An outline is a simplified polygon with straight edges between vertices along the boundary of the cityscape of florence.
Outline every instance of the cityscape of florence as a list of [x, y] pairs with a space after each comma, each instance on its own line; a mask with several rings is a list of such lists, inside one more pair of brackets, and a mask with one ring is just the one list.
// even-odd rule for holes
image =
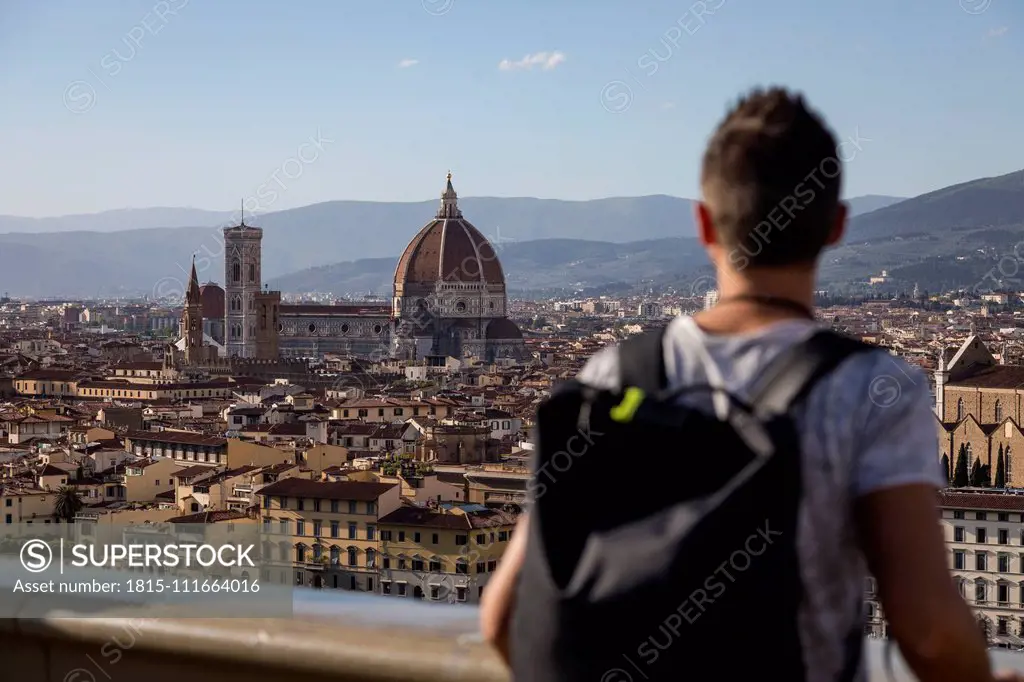
[[[920, 447], [941, 474], [937, 508], [949, 572], [996, 667], [1024, 671], [1024, 177], [1017, 69], [1024, 7], [1005, 0], [847, 2], [704, 0], [680, 2], [399, 0], [387, 3], [147, 0], [0, 4], [0, 53], [8, 57], [0, 131], [5, 168], [0, 186], [0, 552], [6, 681], [181, 680], [529, 680], [486, 623], [498, 592], [530, 602], [543, 590], [506, 584], [515, 538], [569, 554], [573, 539], [524, 525], [538, 501], [604, 452], [603, 433], [582, 426], [544, 462], [538, 426], [547, 404], [611, 349], [747, 300], [773, 306], [771, 292], [737, 295], [725, 280], [791, 236], [829, 187], [841, 186], [842, 238], [827, 242], [814, 270], [813, 323], [887, 354], [854, 402], [883, 415], [900, 413], [909, 392], [928, 392], [938, 449]], [[769, 88], [795, 93], [828, 125], [836, 150], [784, 188], [722, 270], [708, 227], [713, 210], [715, 132], [742, 98]], [[659, 449], [680, 451], [669, 465], [636, 443], [572, 506], [568, 526], [588, 527], [672, 482], [711, 477], [721, 445], [684, 434]], [[863, 671], [848, 680], [916, 680], [913, 656], [889, 658], [901, 628], [886, 614], [893, 597], [869, 575], [857, 600]], [[669, 604], [640, 647], [630, 640], [601, 682], [666, 679], [647, 666], [688, 637], [685, 622], [714, 616], [706, 583], [682, 605]], [[730, 555], [730, 586], [759, 558], [749, 543]], [[720, 638], [738, 652], [756, 632], [738, 620]], [[757, 599], [745, 597], [751, 620], [773, 622]]]

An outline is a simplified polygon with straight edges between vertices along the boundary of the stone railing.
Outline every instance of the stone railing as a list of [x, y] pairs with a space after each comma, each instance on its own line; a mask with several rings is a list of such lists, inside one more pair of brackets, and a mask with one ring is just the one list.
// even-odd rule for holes
[[[103, 594], [80, 596], [45, 614], [38, 613], [38, 598], [12, 592], [14, 568], [9, 559], [0, 559], [0, 606], [6, 614], [30, 613], [34, 616], [0, 620], [0, 679], [16, 682], [229, 682], [293, 682], [304, 679], [322, 682], [400, 682], [429, 679], [450, 682], [509, 682], [507, 670], [477, 635], [477, 611], [474, 607], [418, 603], [411, 600], [328, 590], [293, 589], [293, 618], [191, 618], [178, 607], [158, 609], [131, 603], [125, 596]], [[869, 680], [885, 682], [882, 640], [868, 640]], [[1024, 668], [1024, 655], [993, 651], [998, 667]], [[911, 680], [895, 653], [895, 681]]]

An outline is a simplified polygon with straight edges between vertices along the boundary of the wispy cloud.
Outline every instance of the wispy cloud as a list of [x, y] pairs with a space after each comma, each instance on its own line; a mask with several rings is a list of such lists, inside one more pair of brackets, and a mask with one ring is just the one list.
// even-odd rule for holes
[[998, 38], [1002, 37], [1006, 35], [1008, 31], [1009, 26], [1002, 26], [996, 28], [990, 29], [987, 34], [987, 38]]
[[420, 61], [416, 59], [403, 59], [397, 64], [398, 68], [408, 68], [417, 65]]
[[521, 60], [515, 61], [504, 59], [499, 63], [498, 68], [503, 71], [532, 70], [535, 68], [539, 68], [543, 70], [550, 70], [555, 68], [560, 64], [564, 62], [566, 58], [563, 52], [553, 51], [555, 52], [539, 52], [526, 55]]

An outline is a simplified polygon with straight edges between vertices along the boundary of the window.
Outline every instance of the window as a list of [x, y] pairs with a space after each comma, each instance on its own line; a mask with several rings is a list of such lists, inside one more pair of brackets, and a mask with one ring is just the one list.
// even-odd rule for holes
[[256, 273], [255, 264], [251, 263], [250, 262], [249, 267], [248, 279], [250, 283], [256, 282]]
[[1005, 604], [1009, 602], [1009, 585], [1005, 583], [999, 583], [997, 586], [997, 601], [1001, 604]]
[[348, 504], [348, 513], [353, 514], [354, 514], [358, 513], [357, 508], [357, 503], [354, 501], [349, 501]]
[[[414, 532], [413, 535], [413, 542], [419, 544], [421, 541], [421, 536], [420, 532]], [[400, 540], [402, 539], [400, 536]]]
[[264, 518], [263, 523], [263, 529], [264, 533], [271, 533], [271, 518]]
[[296, 536], [304, 536], [305, 524], [304, 520], [296, 520]]
[[381, 580], [381, 593], [384, 595], [391, 595], [391, 581]]
[[424, 569], [424, 565], [422, 560], [418, 559], [412, 559], [411, 564], [412, 570], [422, 572]]
[[340, 525], [338, 521], [330, 521], [330, 538], [339, 538], [339, 533]]
[[1003, 413], [1001, 401], [997, 399], [995, 403], [994, 409], [995, 415], [995, 422], [1002, 422]]
[[357, 566], [358, 562], [357, 549], [351, 546], [348, 550], [348, 566]]
[[997, 565], [998, 563], [998, 571], [1001, 573], [1010, 573], [1010, 557], [1004, 554], [998, 555]]
[[305, 546], [300, 544], [296, 546], [295, 551], [296, 549], [296, 561], [302, 563], [305, 559]]
[[430, 586], [430, 600], [437, 600], [440, 598], [439, 595], [440, 589], [439, 591], [439, 586]]
[[271, 498], [269, 497], [264, 497], [263, 502], [263, 508], [266, 509], [270, 509], [271, 505]]
[[289, 534], [289, 519], [280, 519], [280, 534]]
[[296, 509], [302, 511], [300, 510], [304, 510], [304, 502], [303, 498], [297, 498], [296, 504], [297, 503]]
[[958, 527], [954, 527], [954, 542], [964, 542], [965, 534], [965, 529], [962, 527], [956, 526]]
[[486, 563], [484, 562], [477, 562], [476, 565], [476, 573], [478, 574], [482, 574], [486, 572]]
[[999, 512], [997, 515], [998, 521], [1003, 522], [1009, 522], [1009, 513], [1007, 512]]
[[288, 498], [286, 497], [279, 497], [279, 505], [281, 509], [286, 509], [287, 507], [287, 502]]
[[997, 532], [998, 544], [1004, 545], [1008, 545], [1008, 529], [998, 529]]
[[987, 542], [987, 536], [986, 529], [982, 527], [976, 527], [976, 543], [983, 544]]
[[469, 565], [464, 559], [460, 560], [456, 563], [456, 574], [469, 574]]
[[461, 546], [468, 544], [468, 535], [456, 535], [455, 538], [456, 545]]
[[366, 502], [366, 512], [368, 515], [372, 515], [376, 513], [376, 509], [375, 502]]
[[442, 572], [442, 563], [438, 560], [431, 560], [429, 563], [429, 571], [432, 573], [438, 573]]
[[[240, 282], [241, 278], [241, 266], [240, 262], [236, 260], [232, 264], [232, 282]], [[962, 398], [961, 401], [962, 404]]]
[[481, 545], [485, 544], [486, 540], [486, 535], [484, 534], [477, 534], [476, 537], [476, 544]]
[[322, 522], [318, 520], [313, 520], [313, 537], [320, 537], [322, 533]]
[[965, 551], [954, 551], [954, 569], [959, 570], [965, 570]]
[[965, 512], [962, 510], [954, 510], [953, 513], [953, 517], [954, 519], [958, 519], [960, 520], [965, 519]]
[[986, 599], [986, 587], [985, 582], [981, 579], [977, 579], [975, 582], [975, 600], [980, 603], [984, 603]]
[[976, 558], [976, 570], [981, 571], [987, 570], [987, 555], [983, 552], [979, 552], [975, 554]]
[[403, 582], [397, 583], [398, 591], [398, 596], [406, 596], [407, 592], [407, 584]]
[[997, 634], [1002, 635], [1009, 635], [1008, 626], [1008, 617], [999, 617], [997, 627]]
[[496, 560], [489, 560], [487, 565], [488, 567], [488, 572], [493, 572], [496, 570], [497, 562]]
[[498, 535], [498, 539], [500, 542], [504, 542], [508, 540], [508, 532], [506, 531], [499, 531]]
[[317, 499], [313, 499], [313, 507], [314, 511], [318, 512], [321, 511], [321, 500]]
[[380, 537], [381, 541], [387, 542], [391, 540], [391, 530], [381, 530]]
[[357, 539], [357, 524], [353, 522], [348, 524], [348, 539]]
[[976, 511], [976, 520], [986, 520], [987, 518], [987, 512], [982, 511], [978, 511], [977, 513]]
[[333, 513], [338, 513], [339, 511], [339, 502], [336, 500], [331, 500], [330, 505], [330, 512]]
[[439, 536], [437, 533], [433, 533], [432, 536], [432, 544], [436, 545], [439, 544]]
[[376, 540], [376, 530], [375, 526], [371, 525], [367, 525], [366, 530], [366, 539], [371, 541]]
[[382, 568], [386, 569], [390, 569], [390, 557], [385, 555], [382, 559]]
[[457, 601], [466, 601], [466, 587], [456, 587], [456, 597]]
[[406, 566], [406, 559], [402, 557], [398, 558], [398, 570], [405, 570]]

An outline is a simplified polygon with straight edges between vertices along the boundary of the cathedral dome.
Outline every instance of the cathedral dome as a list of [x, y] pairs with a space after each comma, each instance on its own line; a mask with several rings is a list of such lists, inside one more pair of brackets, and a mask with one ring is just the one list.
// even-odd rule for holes
[[225, 314], [225, 291], [217, 283], [209, 282], [203, 285], [199, 289], [203, 317], [206, 319], [214, 319], [223, 318]]
[[420, 230], [407, 246], [398, 263], [395, 275], [395, 288], [403, 288], [408, 284], [433, 284], [437, 282], [452, 282], [475, 283], [505, 286], [505, 281], [503, 272], [494, 249], [480, 231], [464, 218], [457, 205], [457, 198], [449, 173], [446, 189], [442, 195], [440, 208], [435, 218]]

